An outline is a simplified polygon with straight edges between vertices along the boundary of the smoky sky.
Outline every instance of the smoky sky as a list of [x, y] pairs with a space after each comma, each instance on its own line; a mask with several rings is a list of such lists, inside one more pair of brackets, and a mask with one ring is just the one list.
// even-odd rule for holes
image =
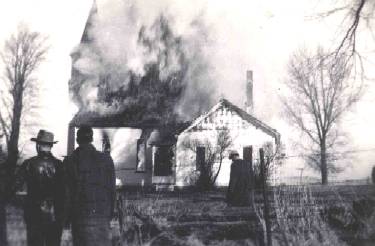
[[[100, 102], [100, 92], [103, 74], [110, 74], [105, 83], [105, 91], [114, 92], [121, 90], [126, 90], [130, 83], [140, 81], [142, 77], [149, 76], [151, 64], [158, 64], [158, 78], [163, 84], [179, 83], [183, 90], [176, 100], [169, 100], [173, 107], [173, 112], [183, 118], [190, 119], [207, 110], [221, 98], [225, 97], [242, 108], [245, 104], [246, 70], [254, 70], [254, 77], [255, 111], [261, 118], [271, 119], [278, 110], [270, 106], [276, 97], [274, 81], [267, 81], [265, 71], [260, 69], [259, 64], [264, 61], [250, 60], [248, 63], [244, 57], [250, 52], [246, 46], [242, 47], [241, 36], [233, 42], [232, 31], [238, 32], [238, 30], [227, 29], [231, 24], [224, 25], [219, 28], [215, 19], [211, 15], [209, 7], [205, 1], [194, 1], [191, 6], [173, 1], [160, 1], [156, 2], [142, 1], [126, 1], [113, 0], [105, 2], [97, 2], [97, 13], [91, 17], [92, 25], [88, 33], [92, 41], [88, 44], [82, 44], [76, 48], [81, 54], [79, 59], [74, 62], [73, 67], [86, 76], [84, 81], [78, 81], [75, 93], [79, 103], [87, 109], [106, 113], [115, 111], [128, 102], [122, 101]], [[258, 42], [258, 37], [254, 37], [254, 43]]]
[[[283, 141], [296, 135], [283, 120], [277, 95], [285, 75], [287, 59], [299, 46], [314, 47], [318, 44], [332, 49], [343, 33], [341, 15], [326, 19], [316, 18], [316, 14], [334, 7], [337, 1], [317, 1], [313, 0], [291, 1], [280, 1], [276, 0], [260, 1], [237, 0], [231, 1], [217, 0], [213, 1], [203, 0], [177, 1], [150, 1], [96, 0], [102, 28], [98, 28], [103, 48], [107, 46], [110, 51], [105, 54], [118, 64], [124, 63], [134, 71], [142, 75], [142, 69], [141, 51], [136, 44], [138, 32], [142, 25], [150, 28], [162, 12], [168, 19], [175, 36], [181, 36], [191, 41], [198, 37], [199, 42], [191, 42], [200, 47], [199, 54], [207, 66], [204, 70], [209, 77], [210, 84], [197, 82], [201, 86], [209, 85], [215, 88], [212, 104], [222, 95], [240, 107], [245, 103], [245, 92], [246, 70], [254, 70], [254, 103], [256, 116], [282, 133]], [[24, 21], [31, 25], [33, 30], [48, 34], [51, 47], [47, 62], [43, 64], [37, 77], [47, 87], [39, 99], [44, 103], [41, 112], [40, 126], [54, 132], [59, 143], [53, 149], [59, 156], [66, 155], [66, 127], [76, 111], [68, 94], [68, 83], [71, 67], [69, 54], [79, 42], [92, 2], [92, 0], [55, 2], [44, 0], [33, 1], [17, 0], [1, 2], [0, 17], [3, 23], [0, 35], [2, 42], [16, 27], [18, 21]], [[372, 127], [374, 123], [373, 110], [374, 94], [372, 84], [368, 89], [364, 98], [355, 108], [355, 112], [343, 122], [354, 137], [353, 142], [360, 149], [370, 148], [374, 144]], [[366, 160], [358, 163], [349, 176], [354, 172], [360, 176], [366, 175], [374, 159], [372, 152], [358, 152]], [[372, 35], [363, 27], [357, 41], [367, 44], [369, 49], [373, 49], [373, 39], [364, 37]], [[25, 151], [27, 157], [34, 152], [34, 146], [29, 144], [29, 139], [37, 134], [37, 130], [23, 133], [25, 147], [30, 147], [31, 151]], [[95, 101], [97, 95], [91, 89], [81, 93]], [[94, 70], [98, 68], [89, 63], [81, 62], [82, 69]], [[194, 21], [198, 21], [200, 28], [194, 28]], [[123, 49], [127, 51], [120, 56], [118, 51]], [[366, 72], [374, 73], [370, 67]], [[112, 70], [117, 70], [116, 66], [112, 66]], [[133, 21], [128, 25], [121, 24]]]
[[[89, 17], [89, 23], [83, 41], [76, 49], [73, 58], [73, 74], [71, 82], [71, 86], [73, 97], [78, 104], [88, 110], [103, 112], [111, 112], [131, 110], [135, 114], [135, 110], [144, 111], [149, 115], [161, 110], [168, 111], [167, 115], [175, 114], [181, 118], [190, 117], [205, 111], [218, 99], [217, 92], [217, 87], [213, 78], [209, 55], [209, 46], [215, 42], [210, 39], [210, 29], [206, 26], [201, 13], [186, 20], [183, 32], [179, 29], [182, 25], [176, 25], [175, 17], [166, 10], [156, 10], [153, 16], [144, 17], [143, 10], [136, 1], [127, 3], [117, 2], [115, 9], [108, 5], [102, 9], [112, 9], [108, 12], [97, 9], [94, 5]], [[166, 115], [163, 111], [162, 117]]]

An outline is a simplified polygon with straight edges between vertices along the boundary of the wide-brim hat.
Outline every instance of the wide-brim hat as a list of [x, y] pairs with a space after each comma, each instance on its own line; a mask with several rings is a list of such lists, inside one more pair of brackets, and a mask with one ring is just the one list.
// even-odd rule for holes
[[54, 134], [51, 132], [44, 130], [40, 130], [36, 138], [32, 138], [29, 140], [39, 143], [55, 144], [59, 141], [54, 141]]

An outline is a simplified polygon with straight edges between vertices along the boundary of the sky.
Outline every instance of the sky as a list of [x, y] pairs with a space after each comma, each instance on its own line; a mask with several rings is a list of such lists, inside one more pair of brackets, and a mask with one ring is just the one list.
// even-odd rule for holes
[[[280, 1], [276, 0], [260, 1], [237, 0], [229, 1], [214, 0], [170, 1], [165, 0], [153, 1], [139, 0], [138, 5], [141, 10], [139, 18], [143, 21], [149, 21], [158, 11], [171, 11], [175, 16], [177, 30], [184, 32], [183, 23], [187, 23], [193, 16], [201, 15], [210, 31], [210, 38], [214, 41], [212, 46], [207, 48], [210, 52], [213, 69], [219, 90], [230, 100], [240, 106], [244, 103], [238, 92], [243, 90], [246, 77], [246, 70], [254, 70], [254, 102], [256, 115], [280, 132], [285, 143], [290, 147], [298, 134], [283, 120], [278, 97], [281, 82], [285, 79], [286, 63], [291, 53], [300, 47], [315, 47], [318, 43], [331, 48], [340, 36], [340, 18], [315, 19], [317, 13], [331, 7], [327, 3], [319, 0]], [[0, 46], [15, 31], [20, 23], [26, 23], [31, 29], [47, 35], [50, 48], [46, 60], [38, 70], [37, 77], [43, 88], [39, 99], [41, 105], [39, 127], [52, 131], [59, 142], [52, 151], [60, 158], [66, 154], [67, 125], [78, 108], [69, 100], [68, 86], [71, 68], [70, 52], [78, 45], [92, 4], [92, 0], [67, 0], [63, 1], [49, 0], [0, 0]], [[357, 151], [355, 163], [340, 176], [344, 178], [362, 178], [368, 176], [371, 168], [375, 163], [375, 150], [365, 151], [375, 147], [375, 132], [372, 128], [375, 124], [374, 108], [375, 102], [374, 83], [368, 83], [364, 97], [344, 119], [342, 125], [349, 133], [353, 149]], [[97, 0], [99, 13], [107, 18], [114, 18], [126, 1], [118, 0]], [[34, 147], [28, 140], [37, 134], [37, 128], [32, 131], [23, 131], [21, 145], [26, 157], [32, 155]], [[374, 61], [374, 43], [364, 29], [359, 43], [369, 54], [370, 60]], [[290, 167], [291, 173], [296, 173], [299, 163]], [[373, 66], [374, 62], [366, 65]], [[369, 76], [375, 77], [371, 72]]]

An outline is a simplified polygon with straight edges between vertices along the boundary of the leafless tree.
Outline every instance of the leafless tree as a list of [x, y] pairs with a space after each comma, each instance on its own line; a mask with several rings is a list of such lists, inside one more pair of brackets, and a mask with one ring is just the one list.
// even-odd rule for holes
[[288, 96], [284, 95], [282, 99], [286, 114], [291, 123], [301, 130], [311, 141], [312, 145], [310, 149], [313, 151], [318, 149], [319, 153], [318, 166], [321, 173], [322, 180], [322, 184], [327, 184], [328, 180], [328, 170], [329, 152], [326, 150], [334, 147], [335, 141], [331, 141], [335, 136], [334, 132], [339, 130], [338, 124], [343, 115], [359, 100], [362, 93], [362, 82], [357, 82], [350, 79], [351, 69], [347, 62], [347, 57], [342, 54], [336, 55], [325, 52], [322, 48], [318, 48], [313, 54], [305, 50], [300, 50], [293, 55], [288, 64], [288, 75], [285, 81], [288, 91]]
[[[266, 142], [260, 147], [263, 149], [264, 153], [264, 166], [265, 174], [263, 175], [266, 179], [266, 183], [270, 180], [272, 172], [276, 170], [283, 164], [283, 158], [284, 158], [282, 154], [281, 146], [276, 146], [276, 149], [272, 142]], [[260, 158], [256, 158], [253, 163], [253, 167], [254, 181], [255, 188], [259, 188], [261, 187], [263, 183], [260, 162]]]
[[7, 154], [6, 162], [6, 169], [7, 177], [12, 177], [15, 169], [17, 160], [19, 156], [19, 140], [21, 123], [24, 116], [32, 111], [33, 99], [39, 85], [35, 79], [34, 74], [41, 63], [44, 59], [47, 51], [46, 40], [40, 33], [30, 31], [26, 26], [20, 26], [15, 34], [11, 35], [1, 51], [2, 64], [4, 69], [2, 78], [1, 93], [2, 106], [0, 108], [0, 129], [5, 138]]
[[[188, 149], [196, 153], [198, 147], [204, 147], [205, 151], [205, 160], [201, 163], [199, 168], [200, 173], [197, 181], [197, 185], [201, 188], [206, 189], [210, 189], [214, 186], [221, 169], [223, 160], [226, 156], [227, 149], [232, 145], [232, 139], [230, 135], [230, 131], [227, 129], [217, 130], [216, 140], [213, 142], [208, 139], [200, 140], [195, 139], [193, 140], [187, 140], [183, 142], [184, 149]], [[219, 164], [216, 170], [215, 164]]]
[[[348, 151], [349, 143], [348, 138], [344, 132], [337, 128], [329, 132], [327, 139], [326, 150], [327, 168], [328, 172], [333, 174], [342, 172], [353, 161], [353, 157], [350, 151]], [[317, 145], [309, 148], [308, 150], [306, 146], [301, 146], [308, 154], [305, 156], [308, 166], [314, 170], [320, 171], [320, 150]]]
[[[41, 63], [44, 59], [48, 48], [45, 46], [46, 38], [39, 33], [30, 31], [26, 26], [20, 26], [15, 34], [11, 35], [0, 52], [2, 64], [3, 72], [2, 80], [0, 86], [1, 99], [0, 110], [0, 134], [4, 136], [6, 145], [6, 156], [5, 160], [1, 165], [1, 173], [5, 176], [1, 180], [0, 188], [1, 192], [0, 196], [4, 198], [5, 192], [11, 190], [8, 186], [12, 184], [19, 154], [19, 140], [21, 123], [25, 115], [29, 115], [33, 110], [34, 103], [39, 86], [35, 79], [34, 74]], [[6, 237], [4, 239], [5, 217], [0, 220], [1, 234], [0, 243], [6, 243]], [[4, 205], [3, 201], [0, 201], [0, 208]]]

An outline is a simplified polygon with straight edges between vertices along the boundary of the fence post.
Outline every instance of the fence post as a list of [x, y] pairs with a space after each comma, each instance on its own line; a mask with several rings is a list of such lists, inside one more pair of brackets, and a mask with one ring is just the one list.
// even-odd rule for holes
[[261, 175], [262, 185], [262, 189], [264, 204], [264, 216], [266, 228], [267, 246], [272, 246], [272, 237], [270, 215], [269, 206], [269, 202], [267, 192], [267, 178], [265, 165], [264, 160], [264, 151], [262, 147], [259, 151], [260, 151], [260, 163]]
[[[250, 191], [249, 189], [250, 198], [249, 196], [250, 201], [250, 205], [254, 212], [254, 214], [256, 210], [255, 203], [255, 180], [253, 166], [253, 146], [247, 146], [243, 148], [243, 159], [249, 166]], [[264, 246], [264, 233], [263, 229], [262, 224], [259, 217], [257, 215], [255, 219], [252, 223], [255, 243], [255, 245]]]
[[67, 150], [67, 155], [73, 154], [71, 153], [74, 151], [75, 147], [75, 126], [71, 124], [69, 124], [68, 129], [68, 133]]

